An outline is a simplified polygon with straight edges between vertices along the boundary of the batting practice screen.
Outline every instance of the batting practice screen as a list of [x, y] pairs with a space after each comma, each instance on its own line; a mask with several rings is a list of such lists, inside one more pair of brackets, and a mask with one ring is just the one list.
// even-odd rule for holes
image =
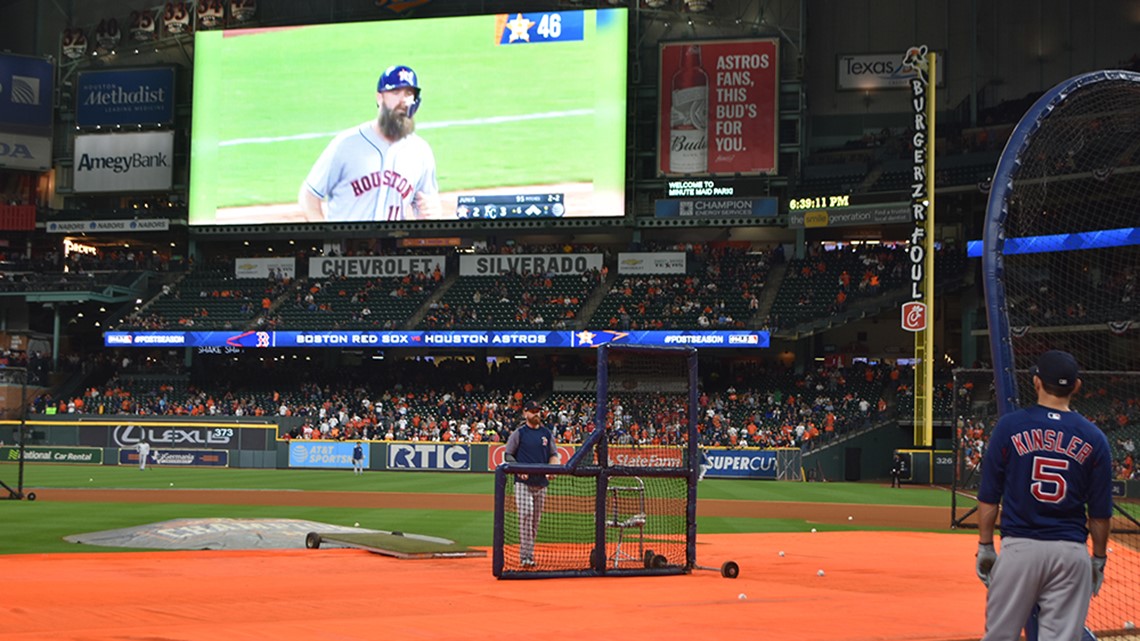
[[[594, 426], [578, 451], [566, 465], [528, 465], [508, 463], [496, 469], [494, 573], [498, 578], [542, 578], [576, 576], [675, 574], [689, 572], [695, 563], [697, 362], [695, 349], [603, 346], [598, 351], [597, 393]], [[533, 474], [546, 474], [550, 484], [542, 489], [525, 482]]]

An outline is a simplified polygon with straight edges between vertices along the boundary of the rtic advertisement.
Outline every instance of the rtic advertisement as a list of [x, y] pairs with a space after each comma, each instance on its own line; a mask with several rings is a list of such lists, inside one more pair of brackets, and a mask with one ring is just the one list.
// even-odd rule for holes
[[387, 446], [388, 453], [387, 464], [387, 469], [412, 469], [454, 471], [470, 469], [471, 461], [471, 455], [470, 446], [464, 445], [433, 443], [392, 443]]
[[778, 43], [773, 39], [691, 41], [662, 44], [660, 48], [658, 175], [707, 175], [772, 174], [777, 172], [777, 102], [779, 86]]

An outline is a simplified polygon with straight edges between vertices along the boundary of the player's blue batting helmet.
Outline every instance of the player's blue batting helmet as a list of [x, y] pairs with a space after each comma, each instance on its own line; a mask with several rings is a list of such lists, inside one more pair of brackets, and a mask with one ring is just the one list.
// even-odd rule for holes
[[411, 87], [414, 91], [415, 100], [408, 108], [408, 117], [413, 117], [421, 102], [420, 97], [421, 90], [418, 84], [417, 74], [409, 67], [402, 65], [394, 65], [385, 70], [378, 80], [377, 91], [383, 92], [405, 87]]

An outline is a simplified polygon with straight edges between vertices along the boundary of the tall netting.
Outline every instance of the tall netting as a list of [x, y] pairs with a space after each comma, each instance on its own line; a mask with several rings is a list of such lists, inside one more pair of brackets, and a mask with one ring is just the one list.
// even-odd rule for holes
[[[1128, 496], [1125, 480], [1133, 474], [1132, 463], [1136, 441], [1140, 439], [1140, 419], [1136, 403], [1128, 404], [1129, 394], [1140, 388], [1140, 372], [1108, 371], [1082, 371], [1082, 389], [1072, 397], [1071, 407], [1105, 429], [1113, 449], [1116, 507], [1111, 523], [1109, 563], [1104, 588], [1092, 601], [1087, 626], [1098, 634], [1126, 628], [1125, 624], [1140, 617], [1140, 596], [1137, 592], [1137, 578], [1140, 574], [1140, 499]], [[992, 370], [955, 370], [954, 377], [955, 455], [956, 471], [952, 504], [952, 523], [957, 527], [977, 527], [977, 522], [972, 497], [976, 496], [982, 470], [982, 460], [991, 432], [999, 417]], [[1027, 370], [1018, 370], [1015, 377], [1023, 383], [1032, 378]]]
[[[962, 392], [958, 411], [959, 482], [976, 484], [976, 469], [971, 468], [998, 416], [1036, 399], [1029, 370], [1042, 352], [1056, 348], [1073, 353], [1081, 365], [1084, 388], [1072, 404], [1105, 431], [1115, 449], [1117, 478], [1134, 474], [1131, 452], [1140, 420], [1140, 337], [1140, 307], [1135, 286], [1140, 273], [1140, 207], [1140, 73], [1104, 71], [1076, 77], [1047, 92], [1017, 125], [997, 166], [987, 212], [983, 259], [987, 312], [994, 366], [989, 382], [983, 373], [960, 372], [955, 393]], [[1122, 629], [1126, 621], [1136, 621], [1140, 563], [1136, 561], [1137, 505], [1121, 495], [1114, 520], [1108, 578], [1105, 590], [1093, 603], [1088, 626], [1097, 632]]]
[[[689, 571], [695, 565], [697, 351], [687, 348], [604, 347], [598, 350], [597, 397], [595, 429], [565, 466], [502, 465], [497, 471], [495, 542], [492, 571], [501, 578], [526, 578], [642, 574], [675, 574]], [[536, 513], [532, 489], [517, 481], [522, 474], [545, 473], [551, 479]]]

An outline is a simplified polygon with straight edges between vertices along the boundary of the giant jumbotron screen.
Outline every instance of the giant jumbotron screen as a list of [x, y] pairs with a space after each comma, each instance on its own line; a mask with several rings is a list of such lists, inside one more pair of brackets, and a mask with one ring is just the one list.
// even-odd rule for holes
[[[624, 215], [627, 9], [599, 9], [202, 32], [196, 33], [189, 219], [190, 225], [234, 225], [317, 222], [583, 217], [618, 217]], [[338, 157], [325, 184], [307, 187], [325, 151], [340, 133], [354, 139], [356, 156], [388, 151], [360, 131], [378, 122], [380, 76], [393, 65], [405, 65], [415, 73], [397, 73], [397, 84], [416, 84], [420, 101], [412, 116], [415, 134], [427, 145], [385, 158], [382, 168]], [[405, 203], [394, 217], [391, 201], [366, 205], [348, 200], [365, 192], [390, 187], [403, 192]], [[319, 210], [305, 200], [306, 189], [319, 200]], [[436, 199], [423, 206], [419, 194], [432, 195], [433, 183]]]

